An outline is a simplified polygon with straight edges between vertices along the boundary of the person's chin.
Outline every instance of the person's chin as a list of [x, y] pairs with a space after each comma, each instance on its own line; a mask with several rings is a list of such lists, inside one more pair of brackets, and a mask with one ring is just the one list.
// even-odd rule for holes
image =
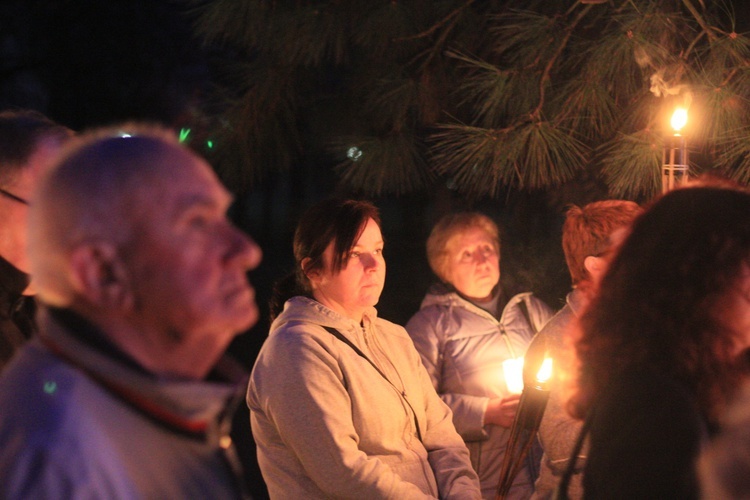
[[259, 318], [259, 311], [255, 302], [251, 302], [239, 308], [232, 308], [232, 310], [228, 312], [226, 317], [227, 321], [235, 335], [244, 332], [256, 324]]
[[371, 285], [364, 287], [364, 295], [368, 298], [367, 301], [373, 303], [374, 306], [379, 300], [379, 298], [382, 292], [383, 287], [379, 285], [375, 284], [376, 285]]
[[247, 286], [230, 293], [227, 297], [226, 304], [228, 310], [228, 314], [233, 320], [232, 322], [237, 325], [238, 331], [244, 330], [250, 327], [256, 323], [259, 317], [259, 312], [258, 307], [255, 301], [255, 293], [253, 287]]
[[466, 294], [476, 300], [482, 301], [489, 300], [492, 295], [492, 291], [494, 287], [479, 287], [475, 288], [472, 294]]
[[496, 280], [491, 276], [481, 278], [477, 280], [475, 288], [478, 292], [483, 293], [486, 295], [490, 295], [497, 284], [497, 280]]

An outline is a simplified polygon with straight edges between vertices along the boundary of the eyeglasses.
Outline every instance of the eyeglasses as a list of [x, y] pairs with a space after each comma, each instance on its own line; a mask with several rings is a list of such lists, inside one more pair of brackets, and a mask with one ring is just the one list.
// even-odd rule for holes
[[9, 192], [4, 189], [0, 188], [0, 195], [2, 195], [10, 199], [23, 204], [26, 205], [30, 205], [29, 201], [14, 194]]

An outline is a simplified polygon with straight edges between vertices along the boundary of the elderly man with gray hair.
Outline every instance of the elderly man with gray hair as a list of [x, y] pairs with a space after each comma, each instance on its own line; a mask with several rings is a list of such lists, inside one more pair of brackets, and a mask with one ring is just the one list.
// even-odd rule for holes
[[245, 378], [227, 370], [223, 353], [234, 336], [256, 322], [259, 313], [245, 273], [259, 264], [261, 253], [256, 244], [231, 224], [225, 215], [232, 199], [206, 162], [178, 143], [174, 135], [165, 129], [136, 125], [84, 133], [66, 152], [41, 183], [31, 199], [29, 245], [31, 267], [44, 308], [39, 319], [40, 336], [24, 346], [0, 378], [0, 490], [5, 498], [239, 498], [244, 492], [229, 432], [232, 411], [244, 396]]

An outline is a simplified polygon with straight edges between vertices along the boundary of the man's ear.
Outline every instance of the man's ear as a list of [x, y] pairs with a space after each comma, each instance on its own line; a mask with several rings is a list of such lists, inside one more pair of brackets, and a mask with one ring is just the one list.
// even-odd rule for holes
[[588, 273], [590, 278], [595, 280], [599, 278], [606, 269], [606, 263], [604, 259], [600, 257], [592, 256], [587, 256], [584, 260], [584, 267]]
[[74, 249], [71, 255], [72, 282], [76, 293], [91, 303], [101, 307], [127, 308], [132, 304], [132, 296], [126, 268], [113, 244], [105, 242], [96, 242], [81, 245]]

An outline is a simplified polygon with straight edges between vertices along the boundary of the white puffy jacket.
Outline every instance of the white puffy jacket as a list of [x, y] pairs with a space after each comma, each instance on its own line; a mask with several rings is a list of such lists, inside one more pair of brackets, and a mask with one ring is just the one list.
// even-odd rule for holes
[[[510, 429], [492, 425], [483, 426], [484, 413], [490, 398], [509, 396], [502, 365], [503, 361], [523, 356], [533, 336], [553, 314], [548, 306], [530, 293], [523, 293], [513, 296], [502, 309], [498, 319], [488, 312], [465, 299], [456, 292], [439, 285], [432, 288], [425, 297], [418, 312], [410, 319], [406, 326], [437, 391], [453, 412], [453, 420], [457, 430], [469, 447], [472, 463], [480, 478], [484, 498], [494, 498]], [[518, 474], [510, 496], [526, 497], [532, 493], [533, 485], [527, 471], [523, 470]], [[525, 303], [532, 326], [519, 305], [521, 301]]]

